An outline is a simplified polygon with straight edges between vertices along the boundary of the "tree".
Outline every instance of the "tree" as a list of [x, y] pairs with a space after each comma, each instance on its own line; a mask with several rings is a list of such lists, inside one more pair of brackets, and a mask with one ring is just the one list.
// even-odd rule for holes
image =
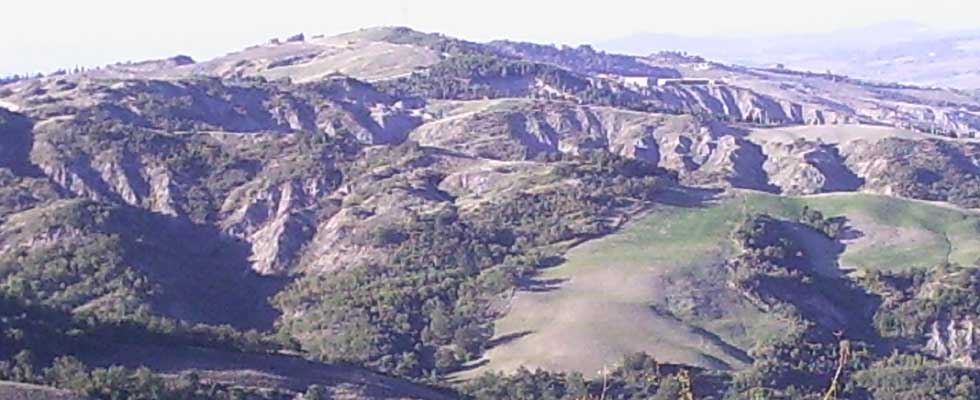
[[313, 384], [308, 387], [302, 398], [304, 400], [326, 400], [331, 398], [329, 393], [325, 387], [316, 384]]
[[448, 311], [445, 306], [441, 301], [437, 301], [435, 307], [430, 315], [430, 320], [428, 332], [433, 343], [440, 345], [447, 343], [453, 335], [453, 331], [452, 322]]
[[456, 368], [459, 364], [454, 351], [447, 347], [441, 347], [435, 351], [435, 366], [438, 373], [445, 373], [451, 371]]
[[486, 342], [489, 336], [488, 332], [480, 326], [469, 325], [456, 331], [454, 336], [453, 343], [456, 347], [462, 351], [467, 359], [473, 356], [478, 355], [482, 352], [484, 343]]
[[566, 392], [567, 397], [574, 399], [585, 399], [589, 397], [588, 384], [580, 372], [573, 372], [567, 377]]
[[119, 366], [115, 366], [107, 369], [99, 369], [92, 371], [89, 389], [85, 394], [95, 397], [107, 397], [113, 399], [117, 399], [126, 398], [131, 391], [128, 384], [130, 377], [129, 372], [124, 368]]
[[683, 388], [680, 382], [673, 378], [669, 379], [665, 379], [657, 390], [656, 395], [652, 398], [655, 400], [671, 400], [682, 399]]
[[44, 370], [47, 383], [59, 388], [76, 392], [84, 392], [89, 384], [90, 376], [88, 370], [84, 364], [76, 358], [69, 356], [56, 358], [51, 367]]
[[380, 247], [384, 247], [398, 244], [405, 240], [405, 236], [397, 227], [389, 226], [384, 226], [377, 228], [374, 232], [374, 245]]
[[150, 399], [163, 398], [168, 392], [165, 384], [162, 378], [158, 376], [146, 367], [141, 367], [133, 373], [130, 380], [132, 387], [132, 391], [139, 393], [143, 396]]
[[14, 357], [11, 372], [11, 380], [21, 382], [36, 382], [37, 378], [34, 367], [34, 356], [32, 351], [28, 349], [19, 351]]
[[177, 380], [175, 385], [177, 389], [183, 392], [188, 393], [194, 393], [200, 388], [201, 384], [200, 377], [194, 372], [181, 374]]

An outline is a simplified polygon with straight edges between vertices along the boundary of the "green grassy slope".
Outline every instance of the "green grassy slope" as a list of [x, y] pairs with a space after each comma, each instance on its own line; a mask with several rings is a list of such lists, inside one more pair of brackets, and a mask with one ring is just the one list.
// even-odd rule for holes
[[876, 195], [850, 193], [802, 197], [782, 197], [769, 195], [744, 193], [731, 201], [741, 201], [755, 212], [766, 212], [782, 218], [796, 219], [805, 205], [821, 211], [827, 216], [842, 216], [848, 218], [854, 237], [843, 240], [847, 247], [839, 262], [844, 268], [869, 269], [901, 269], [932, 266], [946, 261], [966, 265], [974, 265], [980, 256], [980, 216], [972, 212], [943, 205]]
[[[737, 203], [725, 202], [710, 207], [696, 208], [664, 206], [628, 226], [620, 232], [575, 248], [567, 254], [568, 262], [544, 272], [538, 279], [534, 289], [516, 294], [510, 313], [496, 324], [502, 344], [489, 351], [487, 369], [510, 370], [522, 365], [593, 374], [631, 352], [646, 351], [662, 360], [714, 368], [739, 368], [745, 364], [749, 341], [744, 338], [779, 326], [728, 291], [718, 274], [724, 274], [723, 261], [730, 250], [728, 235], [740, 212]], [[699, 287], [699, 293], [686, 289]]]
[[738, 192], [700, 207], [661, 206], [612, 235], [583, 244], [567, 253], [567, 262], [543, 272], [527, 289], [515, 294], [509, 313], [496, 324], [498, 345], [487, 352], [486, 364], [463, 376], [488, 370], [512, 370], [522, 365], [595, 374], [625, 354], [638, 351], [648, 352], [659, 360], [722, 369], [740, 369], [749, 359], [747, 355], [756, 342], [780, 330], [784, 323], [750, 305], [725, 284], [724, 259], [732, 253], [731, 229], [749, 213], [766, 213], [786, 219], [795, 219], [806, 205], [829, 216], [847, 216], [850, 228], [840, 257], [818, 247], [809, 248], [811, 259], [828, 258], [834, 267], [849, 269], [927, 267], [947, 260], [972, 266], [980, 251], [977, 232], [980, 219], [971, 212], [920, 202], [873, 195], [848, 194], [801, 197], [784, 197], [748, 192]]

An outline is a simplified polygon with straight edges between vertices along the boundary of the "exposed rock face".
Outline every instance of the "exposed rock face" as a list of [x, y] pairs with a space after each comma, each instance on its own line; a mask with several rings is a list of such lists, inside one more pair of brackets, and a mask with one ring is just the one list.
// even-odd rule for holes
[[[582, 106], [564, 102], [519, 100], [472, 102], [466, 112], [447, 116], [422, 125], [410, 134], [410, 138], [424, 145], [453, 149], [472, 156], [502, 160], [529, 160], [547, 154], [574, 154], [590, 149], [608, 150], [625, 156], [643, 159], [678, 172], [683, 182], [691, 185], [715, 187], [733, 187], [796, 195], [846, 191], [861, 191], [915, 197], [932, 191], [930, 177], [951, 174], [980, 177], [980, 147], [975, 143], [952, 140], [925, 140], [928, 136], [914, 132], [880, 133], [879, 128], [854, 126], [850, 130], [854, 136], [841, 138], [801, 137], [795, 140], [771, 140], [748, 132], [755, 127], [735, 124], [728, 125], [709, 119], [683, 115], [641, 113], [605, 107]], [[901, 133], [909, 138], [886, 136]]]
[[979, 350], [975, 343], [978, 334], [972, 317], [960, 320], [938, 321], [933, 322], [927, 335], [928, 340], [925, 349], [930, 354], [945, 361], [966, 367], [977, 367], [976, 362]]
[[383, 261], [386, 255], [383, 250], [374, 245], [374, 235], [380, 228], [398, 226], [421, 215], [430, 214], [441, 209], [441, 205], [453, 202], [453, 197], [438, 187], [444, 175], [459, 168], [461, 164], [474, 162], [449, 155], [429, 155], [408, 150], [402, 155], [400, 150], [376, 149], [374, 154], [394, 152], [399, 155], [389, 164], [370, 169], [356, 179], [350, 181], [336, 193], [337, 207], [323, 213], [317, 224], [316, 233], [310, 242], [301, 262], [305, 270], [317, 272], [346, 269], [373, 262]]
[[579, 106], [562, 102], [517, 101], [491, 104], [487, 108], [463, 115], [449, 117], [426, 124], [413, 131], [410, 137], [421, 144], [451, 148], [471, 155], [504, 160], [521, 160], [547, 154], [568, 153], [573, 154], [590, 149], [594, 150], [603, 149], [657, 163], [662, 161], [676, 165], [684, 165], [661, 151], [658, 141], [676, 139], [680, 133], [708, 135], [709, 128], [694, 117], [639, 113], [602, 107]]
[[744, 131], [696, 117], [640, 113], [601, 107], [574, 106], [568, 103], [546, 102], [506, 102], [491, 105], [481, 110], [428, 123], [413, 131], [410, 137], [422, 144], [450, 148], [475, 156], [507, 160], [525, 160], [544, 154], [566, 153], [574, 154], [587, 149], [608, 150], [625, 156], [639, 158], [679, 172], [683, 181], [692, 185], [725, 186], [801, 194], [838, 190], [855, 190], [859, 185], [843, 165], [844, 161], [834, 147], [805, 143], [802, 150], [789, 145], [758, 143], [746, 139]]
[[974, 137], [980, 129], [980, 108], [974, 99], [952, 90], [864, 82], [833, 75], [716, 66], [706, 71], [694, 71], [687, 69], [688, 73], [724, 77], [729, 84], [784, 102], [791, 102], [802, 108], [803, 119], [809, 124], [828, 124], [851, 123], [881, 124], [933, 134], [960, 137]]
[[752, 122], [762, 124], [799, 124], [812, 125], [857, 123], [858, 117], [840, 112], [829, 107], [775, 98], [744, 88], [722, 84], [706, 85], [672, 86], [651, 89], [650, 94], [661, 99], [672, 108], [681, 111], [719, 116], [728, 120]]
[[697, 171], [694, 181], [704, 184], [718, 178], [734, 187], [760, 190], [765, 191], [777, 191], [769, 184], [767, 175], [760, 172], [767, 158], [760, 146], [744, 139], [732, 136], [726, 136], [719, 139], [715, 148], [711, 155]]
[[859, 190], [865, 182], [848, 168], [842, 155], [836, 146], [826, 144], [804, 141], [786, 144], [787, 143], [770, 142], [763, 145], [767, 158], [764, 169], [769, 176], [772, 184], [780, 188], [781, 192], [792, 195], [804, 195], [828, 192], [851, 191]]
[[[366, 145], [403, 143], [409, 131], [421, 122], [421, 100], [392, 98], [359, 81], [340, 77], [286, 92], [270, 85], [236, 86], [213, 80], [164, 82], [82, 80], [70, 87], [51, 81], [31, 83], [33, 88], [50, 94], [50, 100], [36, 103], [25, 92], [15, 96], [30, 106], [25, 117], [11, 113], [5, 134], [17, 136], [4, 138], [2, 165], [21, 173], [36, 164], [37, 174], [46, 176], [67, 194], [137, 207], [178, 218], [187, 218], [220, 226], [229, 235], [252, 243], [252, 269], [264, 274], [281, 274], [293, 267], [303, 248], [314, 236], [318, 215], [324, 216], [321, 202], [335, 190], [341, 176], [333, 166], [333, 158], [298, 142], [306, 135], [343, 138], [349, 135]], [[30, 118], [43, 121], [34, 128]], [[280, 149], [278, 153], [265, 150], [269, 146]], [[196, 133], [175, 134], [185, 130]]]
[[264, 179], [259, 179], [237, 189], [229, 195], [222, 208], [223, 218], [221, 224], [226, 232], [233, 236], [241, 238], [252, 244], [252, 269], [262, 274], [273, 274], [285, 272], [291, 267], [303, 245], [311, 239], [314, 231], [312, 216], [316, 213], [311, 208], [317, 205], [318, 200], [332, 189], [332, 183], [324, 178], [309, 178], [305, 179], [293, 179], [276, 185]]

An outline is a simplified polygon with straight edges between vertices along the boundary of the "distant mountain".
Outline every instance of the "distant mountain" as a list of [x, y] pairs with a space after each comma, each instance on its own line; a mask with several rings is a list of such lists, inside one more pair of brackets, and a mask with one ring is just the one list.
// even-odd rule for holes
[[665, 50], [683, 51], [726, 62], [756, 67], [782, 64], [789, 68], [821, 72], [829, 71], [854, 77], [875, 80], [967, 89], [980, 88], [980, 31], [951, 32], [935, 30], [923, 25], [909, 22], [891, 22], [865, 27], [821, 33], [783, 35], [751, 35], [716, 37], [698, 37], [667, 34], [637, 34], [597, 44], [598, 48], [613, 52], [643, 55]]

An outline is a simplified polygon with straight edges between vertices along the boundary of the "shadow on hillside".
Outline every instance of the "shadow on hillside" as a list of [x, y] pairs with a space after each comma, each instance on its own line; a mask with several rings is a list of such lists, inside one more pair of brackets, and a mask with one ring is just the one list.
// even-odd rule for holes
[[865, 233], [850, 225], [849, 222], [850, 220], [846, 217], [836, 217], [831, 219], [834, 223], [843, 222], [844, 230], [838, 234], [837, 239], [839, 242], [856, 240], [864, 237]]
[[657, 203], [672, 206], [690, 208], [704, 208], [716, 201], [723, 192], [723, 189], [689, 187], [679, 186], [666, 189], [662, 192], [657, 194], [654, 199]]
[[196, 224], [188, 220], [135, 208], [125, 208], [111, 226], [124, 242], [124, 260], [147, 276], [151, 284], [160, 288], [152, 296], [153, 307], [165, 315], [199, 323], [226, 324], [245, 329], [271, 329], [278, 313], [267, 300], [288, 283], [287, 279], [261, 276], [251, 270], [249, 259], [252, 253], [248, 244], [224, 234], [214, 227]]
[[33, 134], [34, 124], [30, 119], [21, 114], [0, 109], [0, 168], [8, 168], [16, 175], [28, 177], [44, 177], [43, 171], [31, 161], [30, 154], [34, 144], [34, 138]]
[[[856, 191], [866, 183], [864, 178], [858, 176], [846, 166], [845, 162], [838, 149], [837, 146], [827, 145], [821, 145], [826, 150], [827, 154], [815, 153], [808, 153], [805, 157], [805, 161], [817, 169], [821, 174], [827, 178], [822, 189], [823, 192], [847, 192]], [[825, 158], [830, 157], [835, 162], [828, 162], [820, 158]]]
[[[754, 360], [750, 355], [741, 349], [727, 342], [715, 333], [698, 326], [688, 323], [670, 312], [655, 305], [651, 305], [650, 310], [659, 316], [673, 320], [678, 324], [684, 326], [692, 332], [707, 342], [721, 350], [727, 356], [747, 365], [752, 364]], [[732, 365], [718, 358], [704, 353], [703, 356], [723, 365], [732, 370]]]
[[712, 119], [708, 123], [710, 128], [708, 132], [713, 140], [717, 140], [727, 136], [732, 136], [738, 138], [744, 138], [748, 136], [751, 131], [741, 126], [737, 126], [724, 122]]
[[735, 175], [727, 178], [728, 182], [734, 187], [744, 189], [748, 189], [761, 191], [769, 193], [780, 193], [780, 188], [770, 183], [768, 174], [764, 168], [769, 156], [765, 153], [760, 145], [744, 139], [739, 139], [740, 145], [736, 151], [733, 166]]
[[[455, 374], [459, 374], [479, 369], [486, 366], [490, 364], [490, 359], [483, 358], [478, 360], [465, 364], [461, 366], [454, 371]], [[448, 383], [453, 384], [458, 384], [464, 382], [465, 380], [458, 378], [453, 378], [448, 381]]]
[[549, 256], [538, 262], [538, 269], [545, 269], [552, 268], [558, 266], [562, 264], [566, 261], [566, 258], [562, 256]]
[[568, 279], [540, 279], [531, 277], [529, 278], [523, 278], [519, 280], [517, 286], [520, 291], [528, 292], [541, 293], [554, 291], [560, 289], [564, 283], [568, 281]]
[[807, 266], [814, 272], [823, 276], [838, 278], [842, 276], [838, 260], [846, 248], [840, 240], [832, 239], [811, 227], [802, 223], [789, 221], [781, 221], [782, 227], [785, 231], [787, 236], [801, 246], [803, 253], [794, 256], [793, 258], [799, 258], [798, 263]]
[[493, 339], [489, 341], [486, 345], [486, 350], [492, 349], [496, 347], [508, 344], [530, 335], [535, 332], [528, 330], [523, 331], [515, 332], [504, 335]]
[[[807, 278], [787, 276], [768, 275], [760, 283], [759, 287], [763, 295], [791, 305], [797, 309], [802, 316], [822, 327], [825, 333], [840, 331], [853, 338], [876, 338], [875, 330], [871, 322], [875, 311], [881, 304], [880, 296], [870, 293], [854, 281], [840, 269], [840, 258], [846, 248], [840, 238], [832, 239], [811, 227], [798, 222], [781, 220], [782, 235], [794, 242], [801, 251], [789, 255], [783, 260], [784, 268], [801, 270]], [[850, 235], [862, 235], [851, 227], [844, 232]]]

